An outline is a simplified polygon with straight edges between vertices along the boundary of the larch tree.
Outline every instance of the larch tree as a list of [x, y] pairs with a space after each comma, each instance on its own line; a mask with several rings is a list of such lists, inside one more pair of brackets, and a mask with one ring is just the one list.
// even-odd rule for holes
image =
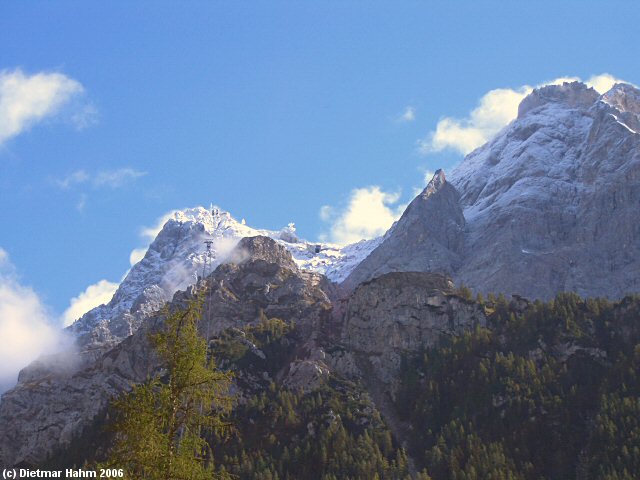
[[163, 366], [162, 372], [144, 383], [133, 387], [131, 391], [113, 402], [117, 419], [114, 425], [115, 442], [108, 465], [124, 469], [127, 478], [155, 480], [191, 480], [221, 478], [229, 478], [224, 474], [216, 473], [211, 449], [204, 437], [207, 432], [223, 430], [228, 427], [222, 417], [231, 408], [231, 398], [229, 394], [231, 375], [217, 369], [213, 358], [208, 353], [207, 340], [198, 333], [198, 324], [202, 315], [203, 294], [193, 300], [183, 309], [171, 311], [166, 307], [164, 325], [159, 331], [150, 335], [150, 341]]

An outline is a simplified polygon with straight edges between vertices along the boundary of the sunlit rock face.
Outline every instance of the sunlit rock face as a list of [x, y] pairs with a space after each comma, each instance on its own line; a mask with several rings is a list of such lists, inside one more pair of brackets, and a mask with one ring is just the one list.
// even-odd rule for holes
[[[483, 308], [457, 294], [454, 284], [463, 283], [477, 291], [513, 294], [546, 299], [561, 291], [575, 291], [581, 295], [618, 297], [640, 290], [640, 91], [629, 85], [617, 85], [602, 96], [579, 82], [537, 89], [521, 103], [518, 117], [491, 141], [470, 154], [448, 177], [440, 170], [384, 237], [344, 247], [299, 241], [292, 226], [281, 231], [256, 230], [218, 210], [196, 209], [178, 212], [165, 225], [141, 261], [133, 267], [110, 302], [87, 313], [69, 329], [77, 338], [75, 350], [37, 361], [21, 372], [18, 385], [3, 395], [0, 404], [0, 465], [38, 465], [87, 441], [105, 416], [109, 399], [159, 370], [147, 340], [149, 331], [163, 323], [158, 309], [167, 301], [178, 308], [194, 295], [192, 284], [206, 270], [208, 292], [201, 332], [210, 338], [224, 329], [240, 330], [266, 316], [296, 323], [296, 336], [290, 346], [291, 360], [271, 377], [264, 372], [239, 372], [236, 388], [241, 398], [245, 388], [266, 388], [271, 380], [310, 393], [334, 374], [367, 384], [378, 400], [394, 393], [401, 356], [435, 344], [443, 336], [457, 335], [486, 323]], [[210, 258], [202, 242], [214, 240]], [[254, 347], [256, 357], [266, 354]]]
[[[379, 247], [353, 271], [345, 284], [350, 288], [385, 271], [430, 271], [450, 274], [457, 283], [463, 283], [477, 291], [515, 293], [529, 297], [547, 299], [562, 291], [574, 291], [584, 296], [607, 296], [615, 298], [640, 290], [640, 224], [637, 220], [640, 202], [640, 90], [620, 83], [602, 96], [579, 82], [544, 87], [533, 92], [521, 102], [518, 117], [492, 140], [472, 153], [446, 178], [440, 173], [434, 178], [431, 195], [427, 190], [411, 203], [422, 205], [420, 218], [416, 221], [407, 212], [388, 233]], [[449, 186], [450, 194], [443, 191], [442, 180]]]

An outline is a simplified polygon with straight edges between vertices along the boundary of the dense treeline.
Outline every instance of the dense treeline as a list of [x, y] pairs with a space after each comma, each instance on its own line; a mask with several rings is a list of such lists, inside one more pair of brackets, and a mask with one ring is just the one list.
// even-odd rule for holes
[[307, 357], [302, 334], [294, 324], [262, 315], [256, 324], [224, 330], [212, 344], [212, 352], [220, 368], [234, 372], [235, 407], [226, 419], [233, 427], [206, 435], [218, 476], [246, 479], [399, 480], [414, 478], [421, 480], [541, 480], [545, 479], [632, 480], [640, 476], [640, 295], [614, 303], [604, 299], [582, 299], [573, 294], [562, 294], [548, 302], [532, 302], [516, 297], [473, 298], [466, 288], [457, 293], [469, 302], [477, 302], [486, 313], [487, 324], [457, 337], [443, 337], [437, 345], [403, 358], [398, 392], [393, 403], [400, 419], [410, 425], [408, 438], [395, 439], [364, 387], [331, 373], [307, 390], [284, 381], [291, 362]]
[[230, 436], [213, 438], [211, 443], [215, 446], [215, 457], [223, 470], [241, 478], [266, 480], [285, 479], [320, 479], [325, 480], [354, 479], [367, 480], [388, 478], [410, 479], [406, 455], [393, 441], [391, 434], [364, 391], [353, 383], [332, 377], [318, 389], [306, 393], [300, 389], [287, 388], [272, 378], [295, 357], [296, 333], [294, 326], [277, 319], [262, 318], [258, 325], [225, 331], [216, 344], [216, 356], [223, 365], [238, 372], [237, 379], [244, 391], [254, 392], [239, 400], [229, 421], [235, 426]]
[[[416, 356], [405, 358], [402, 367], [402, 384], [396, 404], [399, 413], [413, 425], [410, 454], [435, 479], [535, 479], [582, 478], [610, 480], [639, 478], [640, 469], [640, 297], [629, 297], [616, 304], [602, 299], [582, 300], [575, 294], [560, 294], [553, 301], [529, 303], [522, 299], [478, 298], [488, 316], [487, 326], [461, 336], [449, 338]], [[462, 295], [469, 297], [469, 291], [461, 290]]]

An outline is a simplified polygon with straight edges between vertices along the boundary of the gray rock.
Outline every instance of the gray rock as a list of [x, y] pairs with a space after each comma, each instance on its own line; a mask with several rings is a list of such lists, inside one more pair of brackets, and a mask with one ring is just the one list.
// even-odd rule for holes
[[[48, 369], [43, 373], [36, 364], [23, 373], [17, 386], [3, 395], [0, 404], [0, 465], [9, 466], [17, 464], [38, 465], [57, 452], [68, 447], [72, 440], [80, 438], [93, 421], [104, 413], [111, 399], [159, 371], [161, 367], [148, 344], [148, 333], [162, 324], [163, 318], [158, 312], [146, 317], [138, 330], [115, 346], [102, 348], [100, 355], [68, 370]], [[200, 331], [210, 339], [224, 328], [239, 327], [258, 322], [263, 314], [290, 322], [295, 320], [301, 332], [311, 332], [330, 317], [331, 304], [326, 294], [320, 287], [330, 283], [311, 274], [302, 274], [293, 262], [291, 255], [284, 247], [267, 237], [254, 237], [241, 241], [240, 248], [243, 252], [243, 262], [220, 265], [207, 280], [208, 293], [205, 299]], [[175, 294], [171, 303], [172, 308], [184, 306], [197, 292], [195, 286]], [[304, 368], [300, 368], [294, 379], [303, 378]], [[256, 356], [264, 353], [254, 347]], [[266, 293], [265, 285], [272, 285]], [[257, 379], [254, 383], [258, 384], [263, 380]]]
[[[405, 273], [389, 273], [360, 285], [349, 299], [342, 334], [342, 341], [352, 355], [364, 361], [357, 364], [364, 376], [374, 376], [383, 383], [391, 386], [394, 391], [400, 368], [400, 359], [403, 354], [414, 353], [434, 344], [444, 336], [458, 335], [466, 330], [487, 324], [484, 313], [476, 303], [466, 300], [454, 294], [452, 282], [443, 275], [426, 273], [409, 272]], [[350, 363], [343, 361], [346, 367], [351, 368]]]
[[461, 207], [459, 194], [446, 180], [443, 170], [438, 170], [423, 192], [412, 201], [396, 224], [391, 228], [380, 245], [352, 271], [343, 284], [347, 289], [352, 289], [362, 282], [389, 272], [398, 271], [430, 271], [451, 274], [460, 266], [460, 258], [464, 245], [464, 230], [465, 222]]
[[349, 276], [342, 285], [349, 291], [362, 282], [389, 271], [428, 271], [445, 273], [476, 291], [523, 295], [530, 298], [548, 299], [563, 291], [574, 291], [583, 296], [606, 296], [617, 298], [640, 290], [640, 226], [637, 213], [640, 207], [640, 90], [620, 83], [602, 96], [579, 82], [538, 88], [521, 102], [518, 117], [492, 140], [467, 156], [446, 181], [439, 171], [425, 191], [414, 200], [400, 219], [389, 231], [382, 242]]
[[583, 296], [606, 296], [617, 298], [640, 289], [640, 227], [636, 219], [640, 201], [640, 134], [633, 130], [635, 123], [625, 124], [623, 118], [637, 119], [638, 90], [628, 85], [618, 85], [600, 98], [580, 83], [546, 87], [533, 93], [522, 102], [519, 117], [493, 140], [469, 155], [451, 175], [451, 182], [461, 193], [461, 202], [467, 222], [465, 259], [461, 268], [455, 272], [454, 278], [477, 290], [521, 294], [527, 297], [547, 299], [562, 291], [574, 291]]
[[328, 379], [330, 371], [328, 367], [323, 362], [316, 360], [298, 360], [291, 363], [289, 371], [283, 382], [286, 387], [292, 390], [301, 390], [307, 393], [317, 389]]

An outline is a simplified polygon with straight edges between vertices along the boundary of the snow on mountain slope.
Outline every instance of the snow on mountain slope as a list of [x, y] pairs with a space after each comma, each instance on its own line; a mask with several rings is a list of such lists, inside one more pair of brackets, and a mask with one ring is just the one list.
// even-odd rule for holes
[[[279, 231], [255, 229], [236, 220], [227, 212], [199, 207], [178, 212], [165, 225], [140, 262], [133, 267], [110, 302], [91, 311], [70, 327], [83, 346], [115, 344], [136, 330], [143, 318], [171, 297], [175, 291], [193, 283], [202, 271], [206, 254], [204, 240], [213, 240], [209, 271], [216, 267], [242, 237], [261, 235], [272, 237], [290, 251], [299, 268], [327, 275], [332, 281], [343, 282], [355, 268], [359, 272], [351, 278], [356, 283], [380, 271], [438, 267], [466, 284], [483, 291], [502, 291], [547, 298], [562, 290], [575, 290], [584, 295], [619, 295], [632, 289], [640, 290], [640, 235], [635, 226], [640, 188], [640, 91], [630, 85], [619, 84], [603, 95], [579, 82], [538, 88], [522, 101], [517, 118], [492, 140], [467, 156], [447, 179], [459, 194], [459, 201], [448, 195], [445, 206], [429, 206], [441, 196], [423, 196], [424, 212], [432, 211], [441, 223], [415, 216], [400, 222], [383, 237], [346, 246], [313, 243], [297, 239], [293, 224]], [[428, 248], [427, 243], [439, 238], [434, 225], [450, 225], [449, 233]], [[433, 252], [441, 250], [455, 252], [451, 260]], [[464, 238], [452, 242], [459, 226]], [[456, 221], [457, 211], [456, 201], [465, 218]], [[367, 269], [362, 262], [375, 249], [379, 253], [367, 259]]]
[[433, 185], [416, 198], [377, 248], [355, 268], [343, 284], [349, 289], [386, 271], [433, 271], [451, 275], [455, 281], [481, 292], [516, 293], [527, 297], [548, 299], [563, 291], [572, 291], [584, 296], [606, 296], [617, 298], [640, 290], [640, 134], [640, 90], [630, 85], [618, 84], [603, 95], [579, 82], [537, 88], [520, 103], [517, 117], [489, 142], [472, 152], [445, 178], [444, 173], [434, 176]]
[[640, 231], [637, 226], [637, 214], [640, 204], [640, 91], [631, 85], [618, 84], [603, 95], [579, 82], [537, 89], [522, 101], [517, 118], [491, 141], [473, 152], [451, 173], [449, 180], [461, 194], [461, 204], [466, 222], [466, 260], [456, 276], [458, 280], [484, 291], [516, 292], [531, 297], [549, 298], [559, 291], [576, 291], [582, 295], [619, 297], [640, 288]]
[[[156, 310], [176, 292], [196, 282], [198, 275], [208, 275], [225, 259], [241, 238], [262, 235], [271, 237], [290, 251], [299, 268], [323, 274], [333, 281], [341, 281], [379, 243], [376, 239], [345, 246], [308, 242], [297, 238], [293, 223], [279, 231], [255, 229], [233, 218], [230, 213], [216, 208], [197, 207], [176, 212], [165, 224], [140, 261], [132, 267], [108, 304], [99, 306], [86, 313], [68, 329], [77, 336], [79, 345], [84, 349], [101, 348], [117, 343], [134, 332], [139, 326], [144, 317]], [[205, 240], [212, 240], [210, 255], [207, 251]]]

